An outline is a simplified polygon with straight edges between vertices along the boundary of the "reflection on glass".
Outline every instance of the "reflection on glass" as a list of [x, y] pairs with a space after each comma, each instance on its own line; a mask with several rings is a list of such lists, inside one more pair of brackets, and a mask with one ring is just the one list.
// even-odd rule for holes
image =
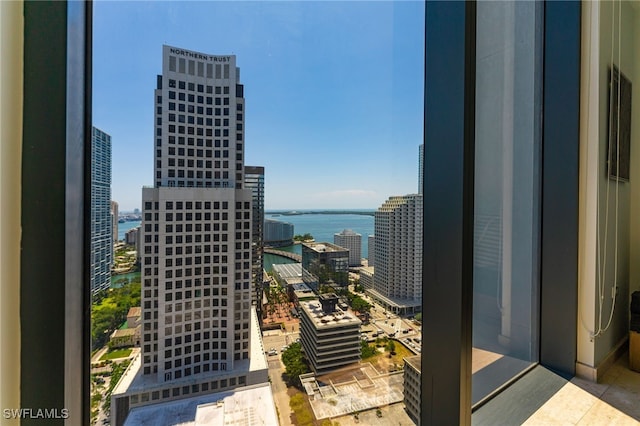
[[539, 199], [541, 36], [541, 5], [533, 2], [481, 2], [477, 6], [477, 58], [474, 259], [473, 354], [472, 359], [473, 385], [472, 398], [474, 404], [486, 397], [538, 360], [537, 323]]

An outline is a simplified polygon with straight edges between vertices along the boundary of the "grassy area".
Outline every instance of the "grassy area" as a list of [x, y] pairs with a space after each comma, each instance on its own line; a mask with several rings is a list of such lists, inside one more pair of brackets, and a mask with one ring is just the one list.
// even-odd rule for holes
[[301, 426], [312, 426], [315, 424], [314, 419], [310, 405], [304, 394], [300, 392], [296, 392], [292, 395], [291, 395], [289, 404], [295, 418], [295, 424]]
[[127, 348], [123, 349], [119, 349], [108, 352], [103, 355], [100, 359], [101, 360], [108, 360], [112, 359], [128, 357], [131, 354], [132, 350], [131, 348]]
[[[386, 350], [383, 352], [378, 351], [375, 343], [368, 344], [370, 348], [376, 348], [376, 354], [372, 356], [366, 357], [366, 362], [370, 362], [378, 371], [389, 371], [394, 369], [403, 368], [403, 358], [415, 355], [399, 341], [394, 341], [394, 352], [396, 354], [389, 357], [390, 353]], [[382, 339], [378, 342], [382, 350], [388, 343], [389, 339]]]

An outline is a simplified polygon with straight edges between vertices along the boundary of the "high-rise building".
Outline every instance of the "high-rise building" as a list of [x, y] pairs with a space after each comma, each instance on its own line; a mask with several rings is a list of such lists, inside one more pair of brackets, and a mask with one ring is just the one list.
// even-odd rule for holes
[[424, 144], [420, 144], [419, 147], [419, 165], [418, 172], [419, 170], [418, 187], [418, 193], [423, 195], [424, 177]]
[[245, 166], [245, 187], [251, 190], [252, 194], [252, 267], [251, 278], [254, 286], [254, 290], [252, 302], [256, 307], [259, 319], [261, 319], [261, 313], [263, 286], [263, 274], [264, 264], [263, 260], [264, 238], [264, 186], [265, 182], [264, 167], [258, 166]]
[[257, 315], [252, 306], [254, 295], [252, 271], [253, 192], [245, 182], [244, 153], [244, 95], [235, 56], [206, 54], [163, 45], [163, 68], [155, 91], [154, 186], [142, 189], [143, 217], [141, 231], [142, 326], [141, 357], [138, 377], [128, 387], [122, 382], [116, 390], [125, 394], [130, 406], [158, 402], [153, 400], [154, 390], [159, 400], [183, 398], [267, 381], [266, 361], [262, 350]]
[[90, 286], [93, 293], [110, 288], [111, 271], [113, 251], [111, 208], [111, 136], [93, 126], [92, 132], [91, 167], [91, 255]]
[[111, 216], [112, 227], [113, 237], [113, 242], [119, 241], [118, 240], [118, 234], [119, 212], [119, 206], [117, 202], [112, 200], [110, 204], [111, 210], [110, 212]]
[[294, 225], [287, 222], [283, 222], [272, 219], [266, 219], [264, 223], [264, 240], [267, 245], [271, 247], [275, 247], [288, 246], [293, 244], [294, 230]]
[[412, 312], [421, 305], [422, 293], [422, 241], [423, 197], [420, 193], [401, 196], [391, 196], [375, 213], [375, 258], [374, 289], [370, 291], [371, 295], [387, 308], [399, 313]]
[[361, 258], [362, 236], [350, 229], [344, 229], [342, 232], [334, 234], [334, 244], [349, 250], [349, 266], [361, 266]]
[[369, 267], [371, 267], [375, 266], [375, 235], [369, 235], [368, 238], [368, 257], [367, 259], [368, 263], [367, 263]]

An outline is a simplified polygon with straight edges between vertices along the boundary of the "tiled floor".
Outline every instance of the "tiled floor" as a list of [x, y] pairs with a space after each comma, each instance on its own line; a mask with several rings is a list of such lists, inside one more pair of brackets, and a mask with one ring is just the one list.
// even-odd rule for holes
[[640, 374], [629, 369], [628, 355], [624, 354], [616, 362], [603, 377], [602, 383], [594, 383], [577, 378], [572, 379], [530, 417], [524, 424], [531, 425], [640, 425]]

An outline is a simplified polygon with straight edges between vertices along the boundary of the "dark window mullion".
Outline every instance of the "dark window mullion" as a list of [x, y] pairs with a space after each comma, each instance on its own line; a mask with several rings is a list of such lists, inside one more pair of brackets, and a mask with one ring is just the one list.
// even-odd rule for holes
[[423, 309], [422, 396], [421, 425], [456, 424], [471, 425], [471, 383], [473, 264], [473, 223], [475, 108], [475, 36], [476, 6], [474, 2], [427, 2], [425, 9], [425, 53], [424, 216]]

